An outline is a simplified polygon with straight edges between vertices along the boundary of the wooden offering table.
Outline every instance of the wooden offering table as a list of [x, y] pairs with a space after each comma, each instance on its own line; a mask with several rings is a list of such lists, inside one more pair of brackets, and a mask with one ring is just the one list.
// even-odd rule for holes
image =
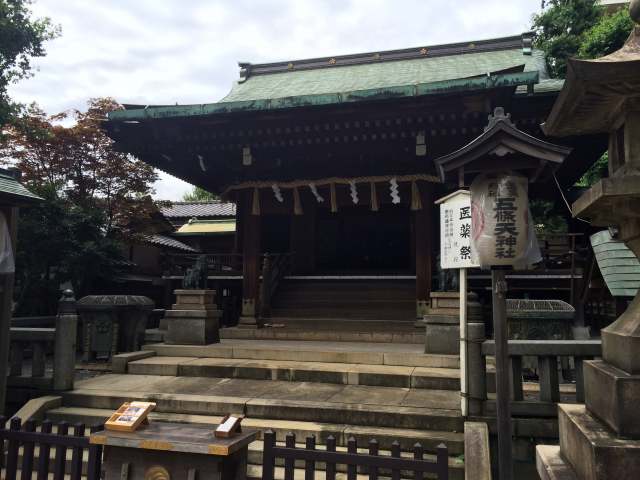
[[246, 476], [248, 444], [258, 437], [258, 431], [246, 431], [227, 438], [216, 438], [214, 434], [215, 426], [198, 426], [183, 424], [157, 422], [142, 426], [134, 432], [123, 432], [107, 430], [93, 433], [89, 443], [103, 445], [104, 449], [103, 460], [104, 480], [245, 480]]

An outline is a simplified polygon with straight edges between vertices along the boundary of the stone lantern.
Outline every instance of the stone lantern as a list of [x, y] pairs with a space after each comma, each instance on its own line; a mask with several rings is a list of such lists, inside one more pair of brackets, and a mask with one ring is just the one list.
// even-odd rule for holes
[[[543, 129], [548, 135], [557, 137], [601, 133], [609, 133], [609, 177], [599, 181], [572, 205], [573, 216], [589, 219], [594, 226], [617, 226], [621, 238], [636, 256], [640, 256], [640, 26], [636, 25], [623, 49], [597, 60], [569, 60], [566, 83]], [[538, 471], [542, 479], [558, 478], [598, 480], [603, 479], [640, 479], [640, 330], [640, 292], [624, 314], [602, 331], [603, 359], [585, 362], [584, 369], [586, 405], [559, 405], [560, 447], [537, 446]], [[630, 10], [634, 22], [640, 23], [640, 0], [632, 0]]]

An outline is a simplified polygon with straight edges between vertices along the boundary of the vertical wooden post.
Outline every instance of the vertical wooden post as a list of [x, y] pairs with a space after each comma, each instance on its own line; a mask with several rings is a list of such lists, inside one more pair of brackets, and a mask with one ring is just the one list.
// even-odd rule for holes
[[[0, 283], [2, 290], [0, 294], [1, 301], [0, 306], [0, 416], [5, 412], [6, 390], [6, 379], [9, 357], [10, 337], [10, 327], [12, 312], [14, 277], [13, 273], [0, 275]], [[16, 250], [16, 239], [18, 212], [18, 207], [15, 207], [2, 209], [5, 215], [10, 234], [14, 258]]]
[[496, 380], [496, 395], [498, 440], [499, 476], [500, 480], [511, 480], [513, 476], [512, 455], [512, 437], [510, 403], [510, 366], [508, 352], [507, 316], [506, 305], [506, 296], [507, 288], [504, 269], [491, 269], [492, 283], [493, 319], [495, 346]]
[[261, 258], [260, 224], [261, 216], [252, 214], [252, 191], [242, 192], [242, 203], [243, 227], [242, 231], [243, 243], [243, 280], [242, 303], [242, 313], [239, 322], [239, 326], [250, 328], [258, 328], [257, 312], [259, 289], [259, 281]]
[[432, 211], [434, 207], [432, 199], [432, 185], [429, 183], [424, 183], [420, 185], [420, 191], [423, 208], [414, 212], [415, 236], [416, 285], [416, 317], [421, 320], [429, 305], [430, 300], [432, 268], [431, 262], [432, 246]]

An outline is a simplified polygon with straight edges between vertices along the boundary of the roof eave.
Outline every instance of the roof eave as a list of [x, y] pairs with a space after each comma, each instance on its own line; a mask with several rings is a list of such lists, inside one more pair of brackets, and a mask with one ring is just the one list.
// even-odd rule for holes
[[522, 85], [533, 85], [539, 82], [539, 71], [502, 73], [418, 84], [394, 86], [373, 89], [349, 91], [339, 93], [306, 95], [270, 99], [224, 102], [205, 104], [162, 107], [150, 107], [142, 109], [113, 111], [108, 114], [109, 122], [135, 123], [146, 120], [204, 116], [248, 112], [254, 112], [349, 103], [437, 95], [453, 94], [466, 91], [478, 91], [514, 87]]

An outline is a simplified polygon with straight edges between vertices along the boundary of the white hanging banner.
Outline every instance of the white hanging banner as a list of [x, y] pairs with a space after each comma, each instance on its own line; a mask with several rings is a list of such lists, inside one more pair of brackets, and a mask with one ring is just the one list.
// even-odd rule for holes
[[4, 213], [0, 212], [0, 274], [7, 274], [15, 272], [15, 267], [13, 251], [11, 239], [11, 235], [9, 231], [9, 227]]
[[471, 200], [469, 191], [459, 190], [435, 202], [440, 205], [440, 221], [441, 269], [450, 269], [473, 268], [480, 266], [473, 262], [471, 247], [471, 227], [472, 223]]

